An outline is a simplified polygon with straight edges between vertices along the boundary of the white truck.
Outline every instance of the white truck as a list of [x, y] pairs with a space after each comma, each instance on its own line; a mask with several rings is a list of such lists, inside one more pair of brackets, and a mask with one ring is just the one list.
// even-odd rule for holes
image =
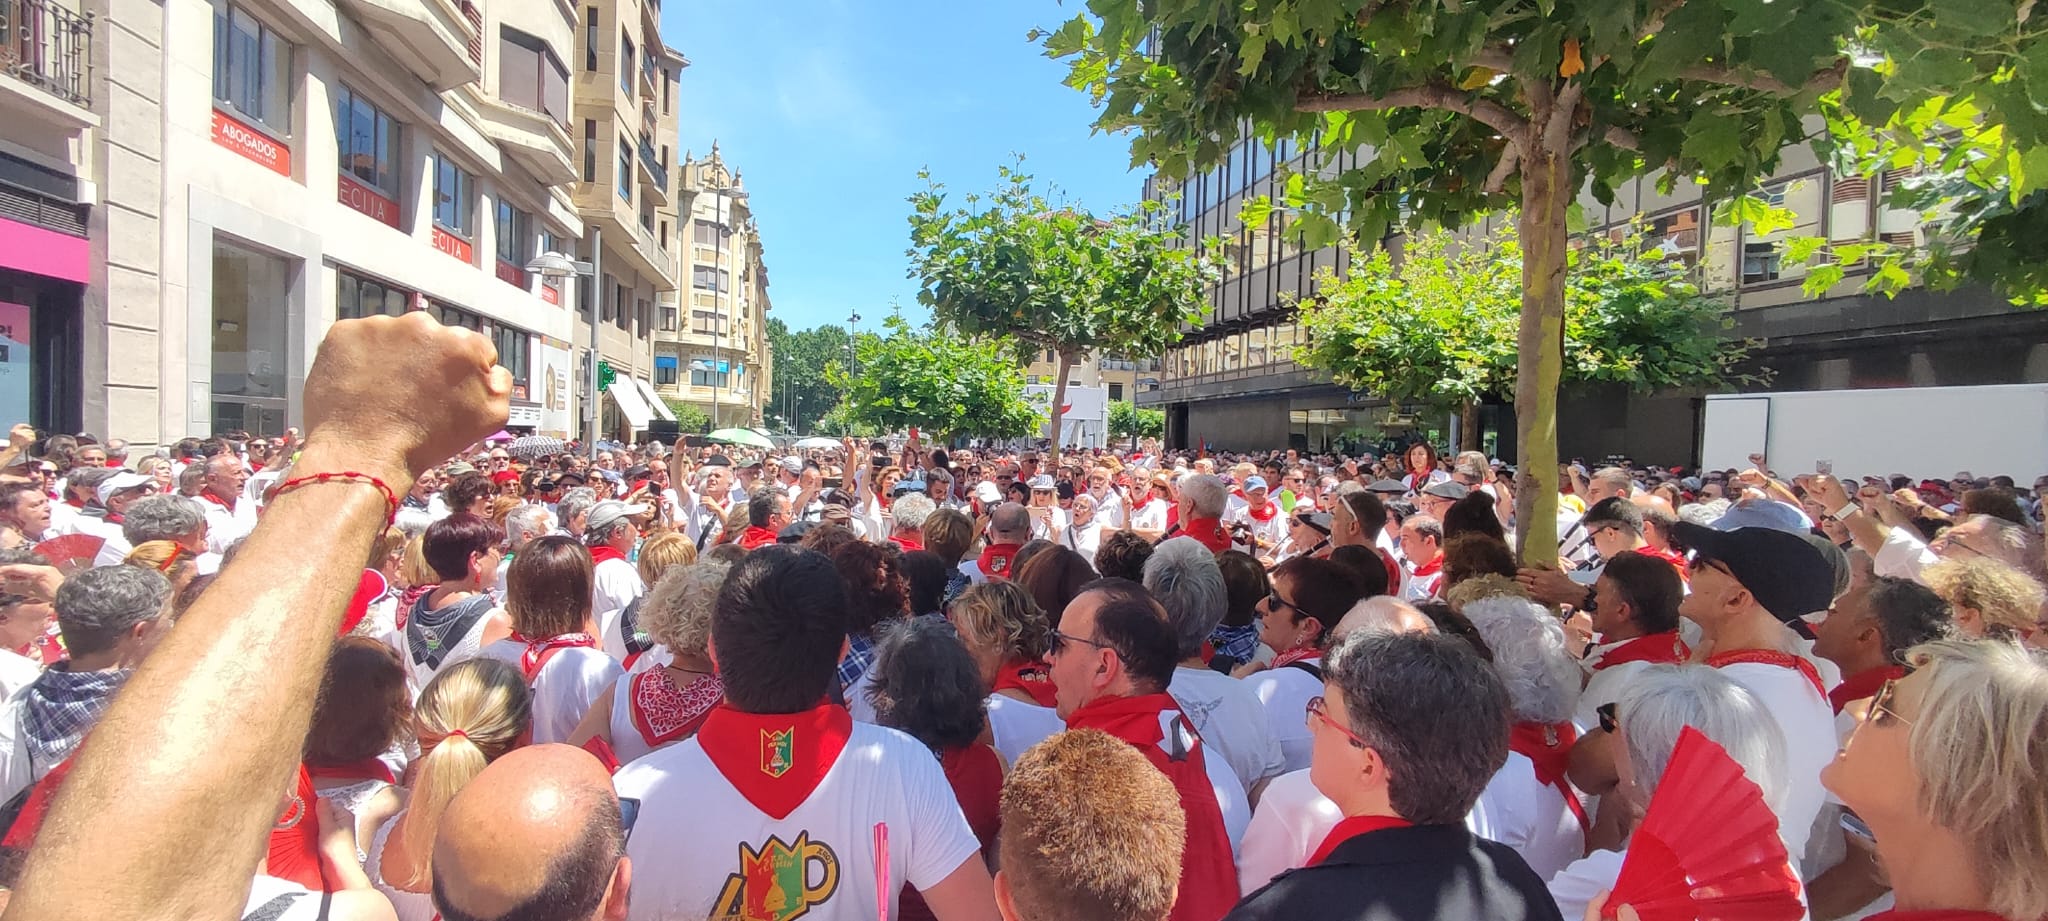
[[1783, 476], [1815, 471], [1818, 465], [1829, 464], [1836, 475], [1949, 479], [1964, 470], [1978, 477], [2009, 475], [2025, 490], [2039, 474], [2048, 473], [2048, 383], [1976, 386], [1899, 388], [1712, 395], [1706, 397], [1701, 437], [1701, 464], [1708, 469], [1742, 469], [1750, 466], [1749, 454], [1764, 453], [1770, 466]]

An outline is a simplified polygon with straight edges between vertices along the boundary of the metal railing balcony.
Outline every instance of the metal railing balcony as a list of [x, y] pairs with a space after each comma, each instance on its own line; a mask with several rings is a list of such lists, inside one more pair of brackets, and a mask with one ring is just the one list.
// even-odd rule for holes
[[668, 187], [668, 169], [659, 163], [655, 151], [648, 138], [642, 137], [638, 145], [639, 158], [643, 166], [649, 173], [655, 186], [665, 191]]
[[93, 16], [63, 7], [49, 0], [0, 0], [0, 71], [81, 106], [90, 106], [91, 52]]

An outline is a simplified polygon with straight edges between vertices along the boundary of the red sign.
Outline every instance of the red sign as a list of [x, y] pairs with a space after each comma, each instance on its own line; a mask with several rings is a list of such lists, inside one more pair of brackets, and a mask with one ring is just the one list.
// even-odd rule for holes
[[559, 306], [561, 294], [554, 286], [544, 282], [540, 291], [540, 296], [547, 304]]
[[281, 175], [289, 176], [291, 172], [291, 155], [288, 147], [254, 128], [218, 109], [213, 109], [212, 138], [215, 143], [234, 151], [248, 159]]
[[338, 173], [337, 190], [338, 201], [348, 207], [394, 228], [400, 228], [400, 210], [397, 202], [359, 181], [347, 172]]
[[524, 290], [527, 286], [526, 274], [522, 268], [514, 264], [501, 259], [496, 261], [496, 276], [501, 280], [513, 286]]
[[473, 249], [470, 243], [436, 226], [433, 230], [432, 240], [435, 248], [466, 263], [473, 264]]

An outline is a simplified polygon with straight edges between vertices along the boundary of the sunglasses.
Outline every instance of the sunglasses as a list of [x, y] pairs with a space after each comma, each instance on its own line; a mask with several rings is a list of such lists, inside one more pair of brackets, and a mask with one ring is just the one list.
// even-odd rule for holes
[[1598, 719], [1598, 724], [1601, 731], [1610, 734], [1614, 733], [1618, 728], [1618, 704], [1611, 702], [1595, 708]]
[[1060, 655], [1066, 650], [1068, 642], [1079, 642], [1100, 649], [1115, 649], [1111, 644], [1087, 638], [1070, 635], [1055, 629], [1049, 632], [1046, 642], [1046, 658], [1050, 659]]
[[1291, 609], [1298, 613], [1296, 618], [1310, 616], [1304, 609], [1290, 602], [1285, 601], [1277, 592], [1278, 591], [1269, 592], [1265, 600], [1269, 609], [1277, 613], [1283, 608]]
[[1306, 706], [1306, 717], [1312, 732], [1315, 722], [1319, 722], [1340, 733], [1356, 748], [1365, 749], [1372, 747], [1348, 728], [1337, 722], [1328, 715], [1325, 696], [1319, 695], [1310, 699]]

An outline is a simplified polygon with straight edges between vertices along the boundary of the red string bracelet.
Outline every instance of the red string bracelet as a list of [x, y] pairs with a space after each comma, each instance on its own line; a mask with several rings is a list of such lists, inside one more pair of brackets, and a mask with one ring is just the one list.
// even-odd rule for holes
[[333, 481], [363, 483], [373, 486], [382, 493], [388, 505], [387, 527], [394, 523], [400, 503], [394, 491], [383, 480], [371, 475], [353, 471], [311, 474], [287, 480], [273, 488], [271, 495], [272, 499], [301, 486], [327, 483]]

